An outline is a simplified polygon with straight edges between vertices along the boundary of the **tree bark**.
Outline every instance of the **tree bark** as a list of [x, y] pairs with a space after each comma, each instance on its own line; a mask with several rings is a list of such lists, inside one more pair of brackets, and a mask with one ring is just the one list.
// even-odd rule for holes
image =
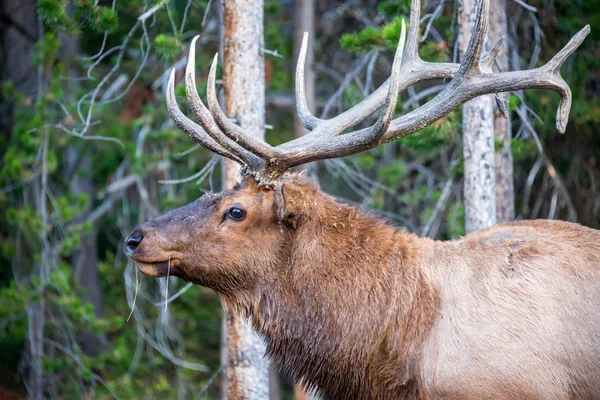
[[[316, 83], [314, 45], [316, 39], [315, 30], [315, 4], [314, 0], [297, 0], [295, 9], [294, 60], [297, 60], [301, 46], [304, 33], [308, 33], [309, 42], [308, 43], [305, 68], [305, 92], [308, 105], [312, 112], [316, 112], [316, 108], [315, 87]], [[294, 398], [297, 400], [311, 400], [319, 398], [309, 394], [300, 385], [294, 385]], [[304, 166], [308, 175], [314, 182], [318, 183], [318, 171], [316, 162], [312, 162]], [[294, 112], [294, 119], [295, 137], [302, 136], [309, 131], [301, 124], [296, 112]]]
[[[2, 32], [2, 68], [0, 72], [1, 82], [12, 82], [16, 91], [27, 97], [33, 97], [36, 93], [37, 76], [32, 61], [36, 41], [38, 36], [37, 23], [36, 2], [24, 2], [20, 0], [4, 0], [2, 4], [0, 24]], [[10, 102], [3, 99], [0, 105], [0, 131], [8, 135], [12, 130], [14, 114], [14, 105]]]
[[[98, 234], [98, 222], [95, 221], [90, 233], [81, 237], [80, 246], [72, 255], [71, 260], [74, 270], [75, 279], [85, 290], [82, 301], [91, 303], [96, 317], [102, 317], [102, 293], [100, 287], [100, 280], [97, 268], [98, 260], [97, 240]], [[67, 148], [65, 152], [65, 170], [69, 180], [69, 190], [71, 194], [86, 194], [91, 202], [88, 210], [81, 210], [81, 223], [93, 208], [92, 201], [95, 195], [93, 180], [93, 170], [90, 158], [91, 154], [84, 154], [86, 147], [82, 141]], [[64, 64], [66, 76], [76, 76], [76, 57], [80, 54], [79, 41], [73, 36], [61, 35], [60, 61]], [[96, 335], [90, 332], [83, 332], [81, 336], [81, 346], [86, 354], [96, 356], [104, 350], [106, 342], [105, 334]], [[66, 95], [71, 96], [76, 93], [79, 85], [77, 81], [66, 81]], [[75, 8], [74, 1], [70, 0], [66, 10], [70, 17], [74, 18]]]
[[[315, 34], [315, 21], [314, 0], [297, 0], [296, 3], [295, 15], [294, 60], [297, 60], [304, 33], [307, 32], [309, 40], [307, 50], [305, 73], [305, 91], [308, 105], [313, 113], [316, 111], [315, 88], [316, 77], [314, 65], [314, 43], [316, 39]], [[299, 137], [307, 133], [307, 129], [302, 125], [296, 113], [294, 113], [294, 122], [295, 136]], [[313, 181], [318, 182], [318, 176], [317, 163], [314, 162], [304, 166], [307, 171], [309, 176]]]
[[[464, 175], [465, 228], [468, 233], [496, 224], [495, 174], [493, 97], [489, 94], [472, 100], [464, 104], [462, 116], [463, 133]], [[460, 32], [458, 44], [462, 59], [465, 54], [476, 15], [476, 0], [462, 0], [459, 9]], [[486, 41], [486, 48], [489, 48], [489, 36]]]
[[[496, 180], [496, 213], [498, 222], [503, 222], [513, 220], [515, 215], [513, 160], [511, 146], [511, 140], [512, 136], [510, 116], [506, 119], [497, 111], [494, 117], [494, 133], [495, 141], [501, 145], [501, 148], [495, 152]], [[495, 43], [502, 37], [508, 38], [508, 33], [506, 7], [506, 0], [495, 0], [490, 3], [490, 24], [489, 37], [491, 43]], [[507, 72], [509, 68], [508, 40], [505, 39], [500, 52], [496, 59], [497, 68], [501, 72]]]
[[[314, 54], [315, 28], [315, 7], [314, 0], [297, 0], [295, 14], [294, 60], [297, 60], [301, 45], [304, 33], [307, 32], [309, 39], [306, 58], [305, 73], [305, 91], [309, 108], [314, 112], [316, 111], [315, 88], [316, 76], [314, 66]], [[312, 397], [299, 385], [294, 385], [294, 398], [297, 400], [311, 400]], [[318, 183], [318, 174], [317, 163], [313, 162], [305, 166], [308, 175], [313, 181]], [[295, 136], [299, 137], [308, 132], [301, 123], [296, 113], [294, 113], [294, 120]]]
[[[96, 317], [102, 317], [102, 294], [97, 266], [98, 262], [98, 228], [99, 221], [95, 221], [90, 233], [81, 237], [79, 248], [73, 252], [71, 259], [74, 270], [74, 276], [76, 280], [85, 290], [82, 300], [91, 303]], [[81, 146], [71, 146], [66, 151], [66, 157], [67, 166], [72, 174], [69, 184], [69, 189], [72, 194], [86, 194], [92, 200], [95, 194], [93, 182], [91, 159], [80, 154], [86, 150]], [[99, 355], [106, 347], [106, 338], [104, 334], [96, 335], [87, 331], [82, 333], [80, 343], [85, 353], [92, 356]], [[88, 210], [82, 210], [82, 221], [92, 211], [92, 204]], [[75, 173], [69, 168], [75, 168]]]
[[[0, 24], [2, 43], [0, 78], [1, 82], [12, 82], [16, 92], [21, 93], [34, 104], [33, 98], [42, 87], [38, 78], [38, 74], [32, 63], [36, 42], [40, 34], [35, 1], [24, 4], [19, 0], [3, 0], [0, 12]], [[43, 370], [44, 348], [45, 306], [43, 296], [37, 301], [32, 301], [26, 306], [27, 324], [26, 347], [27, 375], [26, 379], [27, 399], [40, 400], [44, 397], [46, 383]], [[9, 142], [14, 123], [14, 104], [2, 98], [0, 102], [0, 132], [6, 136], [4, 140]], [[43, 177], [36, 179], [32, 185], [35, 199], [40, 199], [35, 208], [40, 209], [45, 199], [42, 187], [47, 174], [44, 169]], [[46, 275], [45, 262], [43, 258], [40, 262], [35, 262], [32, 270], [23, 270], [23, 274], [27, 276], [38, 276], [42, 283]], [[29, 267], [21, 262], [17, 255], [13, 268], [23, 269]], [[40, 241], [45, 244], [45, 233], [41, 232]], [[47, 248], [43, 247], [42, 256], [47, 256]], [[44, 147], [44, 158], [46, 154], [46, 147]]]
[[[222, 2], [224, 13], [224, 29], [223, 46], [224, 58], [225, 110], [228, 116], [235, 119], [245, 132], [260, 138], [264, 138], [265, 99], [263, 42], [263, 0], [228, 0]], [[227, 335], [227, 361], [226, 374], [228, 399], [254, 399], [269, 400], [269, 364], [265, 354], [265, 345], [261, 338], [253, 332], [248, 321], [233, 313], [228, 313], [226, 317]], [[226, 159], [225, 164], [225, 186], [231, 188], [239, 178], [239, 165]]]

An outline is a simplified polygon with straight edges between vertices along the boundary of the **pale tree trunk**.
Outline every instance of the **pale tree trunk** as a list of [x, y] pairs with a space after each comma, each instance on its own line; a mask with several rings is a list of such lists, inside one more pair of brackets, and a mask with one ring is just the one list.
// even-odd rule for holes
[[[223, 41], [224, 61], [225, 107], [227, 115], [232, 118], [249, 134], [264, 139], [265, 97], [263, 43], [263, 0], [228, 0], [222, 2], [224, 13], [224, 34]], [[226, 399], [269, 399], [269, 364], [265, 354], [265, 345], [261, 338], [252, 331], [249, 322], [234, 313], [228, 313], [226, 317], [227, 335], [227, 364], [226, 368], [227, 390]], [[239, 178], [239, 165], [228, 160], [225, 163], [225, 186], [231, 188]]]
[[[314, 0], [297, 0], [294, 16], [295, 20], [294, 55], [294, 60], [297, 61], [304, 33], [307, 32], [309, 37], [307, 52], [305, 70], [305, 91], [308, 105], [310, 109], [314, 114], [316, 110], [315, 89], [316, 76], [314, 66], [314, 44], [316, 39], [315, 34], [315, 21]], [[307, 130], [301, 123], [296, 113], [294, 113], [294, 120], [295, 136], [299, 137], [305, 134]], [[310, 178], [318, 183], [317, 163], [314, 162], [307, 165], [303, 166], [307, 171]]]
[[[490, 94], [479, 97], [468, 102], [463, 106], [462, 122], [463, 126], [464, 179], [465, 227], [467, 233], [478, 230], [496, 223], [495, 175], [494, 142], [494, 119], [493, 98]], [[462, 0], [459, 9], [460, 30], [458, 46], [462, 57], [466, 51], [475, 19], [476, 0]]]
[[[308, 106], [314, 114], [316, 111], [315, 88], [316, 76], [314, 66], [314, 44], [316, 39], [315, 32], [315, 7], [314, 0], [296, 0], [295, 19], [294, 60], [297, 60], [304, 33], [307, 32], [309, 39], [306, 58], [305, 71], [305, 90]], [[318, 399], [308, 393], [299, 385], [294, 385], [294, 398], [297, 400], [305, 400]], [[313, 181], [318, 183], [318, 176], [317, 163], [313, 162], [303, 167], [307, 170], [309, 176]], [[296, 113], [294, 113], [294, 118], [295, 136], [299, 137], [308, 132], [301, 123]]]
[[[511, 148], [511, 125], [510, 116], [504, 118], [499, 112], [495, 112], [494, 123], [494, 136], [497, 143], [501, 144], [501, 148], [495, 152], [496, 180], [496, 213], [498, 222], [503, 222], [513, 220], [515, 215], [513, 160]], [[490, 3], [490, 29], [489, 34], [490, 42], [494, 44], [502, 37], [505, 37], [502, 49], [496, 59], [497, 69], [501, 72], [507, 72], [509, 69], [508, 42], [507, 37], [508, 33], [506, 7], [506, 0], [495, 0]]]

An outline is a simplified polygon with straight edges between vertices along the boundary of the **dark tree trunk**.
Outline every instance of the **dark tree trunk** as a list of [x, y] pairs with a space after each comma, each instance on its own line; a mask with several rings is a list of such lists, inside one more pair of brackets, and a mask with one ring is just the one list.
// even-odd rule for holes
[[[71, 258], [74, 269], [75, 278], [85, 291], [82, 300], [92, 304], [96, 318], [102, 316], [102, 294], [100, 286], [100, 280], [97, 268], [98, 254], [97, 240], [98, 236], [98, 222], [94, 222], [91, 232], [81, 237], [80, 246], [73, 254]], [[72, 194], [86, 194], [92, 201], [95, 192], [92, 179], [92, 165], [89, 155], [84, 154], [83, 146], [70, 147], [66, 151], [67, 168], [72, 167], [69, 188]], [[83, 332], [81, 339], [81, 346], [86, 354], [94, 356], [102, 352], [107, 344], [104, 334], [96, 335], [89, 332]], [[82, 222], [91, 210], [91, 206], [88, 210], [82, 210]]]
[[[25, 96], [30, 104], [34, 104], [34, 98], [37, 94], [38, 86], [37, 71], [32, 62], [36, 42], [40, 35], [35, 2], [26, 2], [22, 0], [3, 0], [0, 12], [1, 63], [0, 76], [1, 83], [12, 82], [15, 91]], [[45, 322], [43, 298], [38, 302], [32, 302], [27, 305], [27, 335], [26, 339], [27, 385], [28, 399], [40, 400], [44, 397], [45, 387], [43, 365], [44, 352], [43, 341], [43, 334]], [[14, 124], [15, 105], [3, 97], [0, 91], [0, 133], [6, 136], [5, 141], [10, 140]], [[41, 266], [37, 262], [35, 267], [26, 274], [40, 275]], [[17, 260], [17, 266], [23, 268], [22, 264]], [[38, 188], [36, 179], [34, 187]], [[3, 154], [0, 158], [0, 166], [2, 161]]]
[[[0, 12], [0, 24], [2, 43], [2, 52], [1, 56], [2, 66], [0, 73], [0, 81], [5, 82], [12, 82], [16, 91], [30, 98], [36, 95], [36, 87], [37, 79], [36, 70], [32, 64], [32, 59], [38, 34], [37, 25], [36, 2], [20, 0], [3, 0]], [[3, 98], [0, 104], [0, 131], [7, 135], [11, 133], [14, 121], [14, 105]]]
[[[97, 266], [98, 257], [97, 250], [98, 222], [94, 222], [91, 232], [81, 238], [80, 248], [73, 253], [72, 258], [75, 279], [84, 289], [83, 301], [91, 303], [96, 317], [102, 317], [102, 296]], [[67, 148], [65, 156], [65, 169], [66, 175], [69, 179], [69, 190], [72, 195], [86, 194], [90, 200], [90, 207], [86, 210], [81, 210], [81, 223], [92, 209], [95, 190], [93, 183], [93, 170], [90, 158], [92, 153], [85, 150], [89, 142], [80, 141]], [[79, 53], [79, 43], [77, 39], [71, 36], [61, 35], [60, 61], [65, 65], [65, 72], [67, 76], [77, 76], [77, 57]], [[94, 356], [99, 354], [105, 347], [106, 341], [104, 335], [95, 335], [90, 332], [83, 332], [81, 339], [81, 346], [86, 354]], [[65, 92], [68, 96], [72, 96], [77, 90], [77, 81], [64, 81], [68, 88]], [[74, 7], [73, 0], [71, 0], [67, 8], [67, 12], [71, 17], [74, 13]], [[70, 102], [74, 99], [66, 99]]]

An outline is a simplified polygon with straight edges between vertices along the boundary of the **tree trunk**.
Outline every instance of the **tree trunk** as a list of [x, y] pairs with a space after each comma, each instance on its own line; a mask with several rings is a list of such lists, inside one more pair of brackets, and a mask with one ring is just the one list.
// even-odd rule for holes
[[[297, 60], [304, 33], [307, 32], [309, 39], [306, 58], [305, 73], [305, 91], [308, 105], [312, 112], [316, 112], [315, 87], [316, 78], [314, 66], [314, 44], [316, 39], [315, 32], [315, 24], [314, 20], [315, 16], [315, 7], [314, 0], [297, 0], [295, 14], [294, 60]], [[310, 400], [312, 397], [300, 386], [294, 385], [294, 398], [297, 400]], [[308, 175], [313, 181], [318, 183], [318, 171], [316, 161], [305, 166]], [[296, 113], [294, 113], [294, 120], [295, 136], [299, 137], [308, 132], [301, 123]]]
[[[100, 286], [100, 279], [97, 268], [98, 260], [98, 247], [97, 242], [99, 221], [96, 221], [90, 233], [81, 237], [80, 246], [72, 255], [71, 260], [74, 270], [74, 276], [76, 280], [85, 290], [82, 300], [92, 304], [96, 317], [102, 317], [102, 294]], [[66, 151], [66, 159], [68, 171], [72, 174], [69, 184], [69, 189], [72, 194], [86, 194], [92, 200], [95, 194], [93, 183], [92, 168], [90, 157], [80, 154], [85, 151], [83, 146], [71, 146]], [[92, 356], [100, 354], [106, 346], [106, 338], [104, 334], [96, 335], [90, 332], [83, 332], [80, 343], [85, 353]], [[82, 212], [82, 221], [89, 214], [91, 208]]]
[[[314, 0], [297, 0], [295, 9], [294, 60], [297, 61], [304, 33], [308, 33], [309, 41], [307, 51], [305, 71], [305, 90], [308, 106], [313, 113], [316, 113], [315, 86], [316, 78], [314, 66], [314, 44], [316, 39], [315, 34], [315, 21]], [[301, 123], [296, 113], [294, 113], [294, 122], [295, 136], [299, 137], [305, 134], [307, 130]], [[314, 162], [304, 166], [307, 171], [310, 178], [318, 183], [317, 164], [318, 163]]]
[[[2, 67], [0, 71], [0, 81], [5, 82], [12, 82], [17, 92], [22, 94], [26, 97], [33, 97], [36, 93], [37, 74], [32, 62], [35, 45], [38, 36], [37, 23], [36, 2], [24, 2], [20, 0], [3, 0], [2, 5], [0, 22], [2, 42]], [[12, 131], [14, 110], [12, 102], [2, 100], [0, 107], [0, 131], [7, 135]]]
[[[74, 267], [74, 275], [77, 282], [86, 290], [82, 300], [91, 303], [96, 317], [102, 317], [102, 295], [97, 267], [98, 256], [97, 251], [98, 222], [95, 222], [90, 233], [81, 237], [80, 246], [72, 255], [71, 260]], [[92, 201], [95, 195], [93, 180], [93, 170], [90, 158], [92, 153], [84, 154], [87, 145], [85, 141], [80, 142], [68, 147], [65, 152], [65, 170], [69, 180], [69, 190], [71, 194], [86, 194], [91, 202], [88, 210], [81, 210], [81, 217], [79, 222], [82, 222], [92, 209]], [[79, 41], [73, 36], [61, 35], [60, 61], [64, 63], [66, 76], [76, 76], [76, 58], [79, 54]], [[87, 355], [97, 356], [105, 347], [106, 339], [104, 334], [96, 335], [90, 332], [84, 332], [81, 337], [81, 347]], [[79, 84], [75, 81], [66, 81], [66, 96], [73, 96], [77, 91]], [[74, 1], [70, 0], [67, 9], [68, 15], [73, 18], [75, 11]], [[69, 97], [67, 101], [73, 101]]]
[[[222, 1], [224, 13], [224, 35], [223, 39], [224, 65], [224, 78], [226, 103], [225, 108], [227, 115], [233, 118], [247, 133], [264, 139], [265, 97], [263, 43], [263, 0], [246, 1], [240, 0]], [[265, 345], [261, 338], [252, 331], [249, 322], [232, 313], [226, 315], [227, 337], [227, 365], [226, 369], [227, 389], [227, 399], [254, 399], [269, 400], [269, 364], [265, 354]], [[225, 186], [231, 188], [239, 178], [239, 165], [226, 159], [225, 164]]]
[[[494, 118], [494, 135], [496, 142], [500, 144], [501, 148], [495, 152], [496, 178], [496, 213], [498, 222], [505, 222], [515, 218], [513, 161], [511, 147], [511, 137], [512, 137], [510, 116], [506, 119], [497, 111]], [[506, 0], [495, 0], [490, 3], [490, 27], [489, 34], [490, 42], [495, 44], [503, 35], [506, 39], [508, 34], [506, 8]], [[509, 68], [508, 41], [509, 40], [505, 39], [500, 53], [496, 59], [497, 68], [501, 72], [507, 72]]]
[[[466, 232], [471, 232], [496, 224], [495, 169], [493, 97], [489, 95], [485, 95], [467, 102], [463, 107], [462, 123], [463, 127], [464, 179], [465, 226]], [[462, 58], [465, 54], [476, 15], [476, 0], [462, 0], [459, 9], [460, 32], [458, 45]], [[485, 43], [489, 42], [489, 37]]]
[[[37, 72], [32, 63], [36, 42], [40, 34], [35, 2], [28, 2], [24, 4], [19, 0], [3, 0], [0, 12], [0, 21], [2, 44], [0, 76], [2, 82], [12, 82], [16, 92], [20, 93], [31, 100], [31, 104], [35, 103], [34, 99], [41, 87]], [[26, 385], [28, 399], [41, 400], [44, 396], [46, 383], [44, 377], [43, 365], [44, 351], [45, 304], [42, 295], [38, 301], [31, 301], [26, 308], [27, 321], [26, 352], [25, 356], [27, 367]], [[0, 132], [7, 136], [3, 139], [9, 142], [14, 123], [14, 103], [2, 99], [0, 105]], [[39, 210], [45, 200], [42, 187], [47, 174], [44, 169], [43, 177], [36, 179], [32, 185], [35, 198], [40, 200], [35, 207]], [[46, 275], [45, 260], [34, 263], [33, 269], [22, 272], [27, 276], [36, 276], [43, 282]], [[17, 256], [13, 268], [23, 269], [29, 267], [21, 262]], [[40, 238], [42, 243], [46, 244], [44, 232]], [[45, 246], [42, 252], [43, 257], [48, 254]], [[42, 155], [46, 156], [46, 146]]]

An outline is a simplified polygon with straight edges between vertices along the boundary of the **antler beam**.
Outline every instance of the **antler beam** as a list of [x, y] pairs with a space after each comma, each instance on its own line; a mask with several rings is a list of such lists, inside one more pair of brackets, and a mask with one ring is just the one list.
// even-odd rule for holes
[[[374, 92], [354, 107], [333, 118], [326, 120], [315, 117], [309, 110], [304, 87], [304, 71], [308, 39], [304, 34], [296, 72], [296, 90], [297, 110], [301, 122], [310, 132], [302, 137], [275, 147], [252, 137], [228, 119], [218, 104], [215, 85], [216, 76], [216, 55], [210, 70], [208, 86], [208, 110], [197, 95], [194, 74], [196, 37], [192, 42], [186, 74], [186, 91], [190, 105], [202, 128], [184, 116], [179, 109], [175, 100], [172, 74], [169, 83], [167, 102], [169, 113], [177, 125], [200, 144], [217, 153], [241, 163], [261, 184], [273, 184], [286, 170], [308, 162], [355, 154], [413, 133], [431, 124], [466, 102], [480, 95], [530, 89], [549, 89], [559, 92], [561, 99], [557, 114], [557, 128], [561, 133], [565, 131], [571, 104], [571, 91], [560, 75], [560, 68], [568, 57], [578, 48], [590, 31], [589, 24], [576, 34], [562, 50], [544, 66], [532, 70], [496, 73], [492, 73], [492, 64], [500, 49], [500, 41], [482, 58], [482, 50], [488, 23], [489, 0], [479, 0], [476, 19], [465, 58], [461, 64], [424, 62], [418, 57], [417, 47], [419, 31], [420, 0], [412, 0], [408, 35], [403, 21], [400, 41], [394, 59], [391, 77]], [[443, 91], [420, 108], [392, 120], [399, 92], [418, 82], [432, 79], [452, 79]], [[383, 112], [372, 127], [343, 134], [347, 129], [358, 124], [383, 107]], [[505, 114], [505, 106], [500, 109]]]

